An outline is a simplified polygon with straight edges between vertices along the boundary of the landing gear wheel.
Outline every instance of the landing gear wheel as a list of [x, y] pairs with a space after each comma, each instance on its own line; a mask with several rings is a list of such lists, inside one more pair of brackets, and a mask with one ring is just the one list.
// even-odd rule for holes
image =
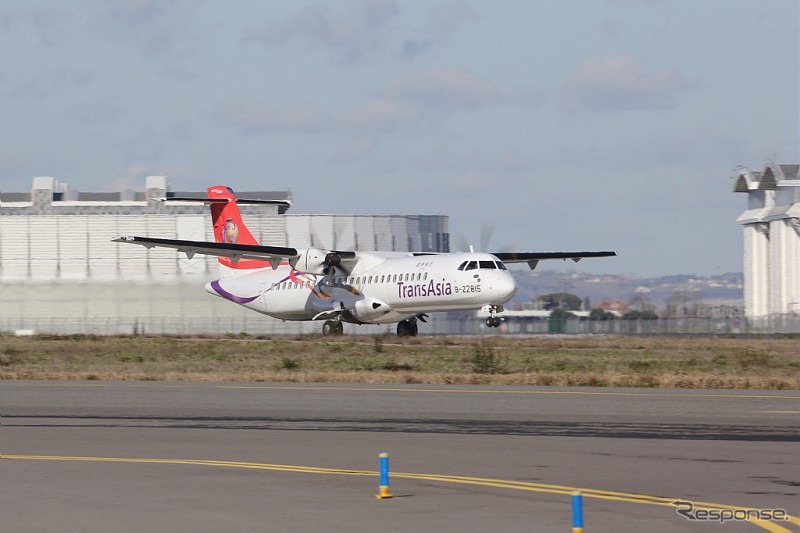
[[418, 336], [418, 327], [416, 319], [412, 318], [398, 322], [397, 329], [397, 336]]
[[330, 320], [326, 320], [323, 325], [322, 332], [324, 336], [338, 336], [343, 334], [343, 326], [342, 322], [338, 321]]
[[501, 319], [498, 317], [490, 317], [486, 319], [486, 325], [489, 327], [499, 327], [501, 323]]
[[405, 321], [400, 321], [397, 325], [397, 335], [400, 336], [408, 336], [409, 334], [409, 327], [407, 322]]

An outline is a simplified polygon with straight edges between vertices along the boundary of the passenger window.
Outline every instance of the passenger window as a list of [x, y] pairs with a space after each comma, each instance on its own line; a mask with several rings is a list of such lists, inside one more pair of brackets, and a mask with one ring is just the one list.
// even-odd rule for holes
[[408, 281], [409, 279], [409, 275], [407, 272], [405, 275], [405, 281]]
[[354, 278], [352, 277], [350, 277], [350, 279], [349, 283], [352, 285], [354, 282]]
[[385, 279], [385, 275], [384, 277], [382, 274], [380, 282], [383, 283]]
[[356, 280], [356, 285], [360, 285], [361, 283], [360, 277], [357, 277]]
[[368, 283], [372, 283], [372, 281], [373, 277], [371, 276], [370, 275], [368, 282]]
[[479, 264], [481, 269], [496, 269], [496, 267], [493, 261], [480, 261]]
[[428, 276], [427, 270], [424, 274], [424, 275], [423, 279], [426, 280], [427, 280]]

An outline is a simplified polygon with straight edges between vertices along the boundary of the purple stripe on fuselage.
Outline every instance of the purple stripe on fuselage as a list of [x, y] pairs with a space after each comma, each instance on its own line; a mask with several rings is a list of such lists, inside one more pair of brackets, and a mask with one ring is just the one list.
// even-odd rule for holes
[[244, 304], [249, 303], [257, 299], [258, 295], [251, 297], [242, 297], [234, 295], [228, 292], [221, 287], [218, 280], [216, 280], [211, 282], [212, 288], [221, 296], [229, 300], [239, 304]]

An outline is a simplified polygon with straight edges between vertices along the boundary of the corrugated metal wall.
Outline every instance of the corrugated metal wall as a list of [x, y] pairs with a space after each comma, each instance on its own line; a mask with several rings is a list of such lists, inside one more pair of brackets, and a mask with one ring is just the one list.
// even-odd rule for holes
[[[184, 277], [210, 278], [217, 274], [216, 257], [197, 255], [191, 260], [169, 249], [145, 249], [141, 247], [115, 243], [111, 240], [122, 235], [134, 235], [191, 240], [213, 240], [210, 216], [194, 214], [143, 214], [5, 215], [0, 210], [0, 281], [45, 281], [55, 280], [78, 281], [170, 281]], [[323, 248], [394, 251], [447, 251], [443, 248], [430, 247], [436, 240], [432, 230], [446, 230], [446, 217], [343, 215], [276, 215], [251, 214], [243, 212], [243, 218], [255, 237], [264, 244], [302, 248], [312, 245]]]

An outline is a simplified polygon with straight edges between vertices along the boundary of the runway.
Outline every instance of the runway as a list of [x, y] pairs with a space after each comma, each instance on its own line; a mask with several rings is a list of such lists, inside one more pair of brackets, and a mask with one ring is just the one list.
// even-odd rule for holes
[[[800, 531], [800, 521], [726, 522], [688, 521], [671, 502], [677, 499], [696, 502], [699, 508], [783, 509], [797, 517], [800, 491], [800, 394], [796, 391], [723, 391], [455, 386], [451, 387], [307, 384], [116, 382], [1, 382], [0, 399], [4, 523], [14, 526], [8, 531], [474, 531], [570, 531], [570, 492], [583, 491], [586, 531]], [[393, 499], [377, 501], [377, 459], [380, 452], [390, 453]]]

